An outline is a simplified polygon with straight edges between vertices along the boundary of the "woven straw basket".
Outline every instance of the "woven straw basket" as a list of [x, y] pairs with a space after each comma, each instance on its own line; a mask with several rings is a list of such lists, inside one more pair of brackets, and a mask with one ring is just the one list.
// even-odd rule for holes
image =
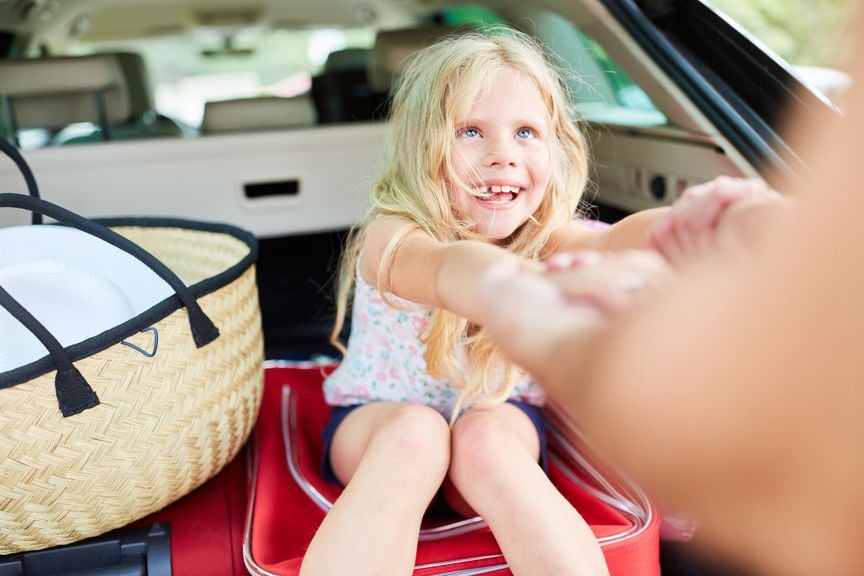
[[[129, 523], [163, 507], [202, 484], [222, 468], [240, 449], [254, 425], [261, 398], [263, 348], [254, 266], [257, 247], [253, 236], [236, 228], [181, 221], [139, 219], [104, 221], [115, 231], [160, 261], [185, 285], [184, 294], [173, 293], [124, 323], [67, 348], [46, 337], [51, 352], [34, 362], [0, 373], [0, 555], [38, 549], [83, 539]], [[26, 207], [77, 227], [82, 223], [52, 204], [23, 195], [0, 194], [0, 206]]]

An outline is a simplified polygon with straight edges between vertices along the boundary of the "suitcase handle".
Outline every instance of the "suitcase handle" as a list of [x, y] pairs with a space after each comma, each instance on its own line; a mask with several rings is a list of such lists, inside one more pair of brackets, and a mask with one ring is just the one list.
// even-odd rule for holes
[[8, 556], [0, 556], [0, 574], [23, 574], [27, 576], [45, 576], [56, 575], [62, 566], [62, 575], [71, 576], [171, 576], [171, 525], [155, 523], [148, 527], [118, 529], [100, 536], [69, 544], [41, 550], [30, 551]]
[[[174, 272], [151, 254], [133, 242], [106, 226], [92, 221], [38, 197], [11, 193], [0, 193], [0, 207], [20, 208], [44, 215], [96, 237], [135, 257], [147, 266], [171, 287], [188, 312], [191, 331], [196, 348], [200, 348], [219, 337], [219, 330], [201, 308], [192, 293]], [[60, 409], [64, 417], [71, 416], [99, 404], [96, 394], [73, 364], [69, 355], [57, 339], [4, 289], [0, 286], [0, 305], [27, 328], [48, 350], [57, 369], [55, 388]]]

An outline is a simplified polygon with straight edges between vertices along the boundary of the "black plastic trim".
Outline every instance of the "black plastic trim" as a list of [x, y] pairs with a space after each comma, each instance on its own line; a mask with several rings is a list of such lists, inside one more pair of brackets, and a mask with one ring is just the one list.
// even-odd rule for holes
[[800, 175], [806, 168], [780, 134], [783, 114], [792, 103], [806, 111], [821, 112], [832, 110], [830, 105], [813, 95], [778, 61], [758, 47], [747, 37], [700, 0], [601, 0], [613, 16], [743, 157], [760, 171], [774, 170], [786, 176]]
[[100, 576], [172, 576], [170, 525], [157, 523], [146, 528], [120, 529], [101, 536], [62, 546], [0, 557], [0, 576]]

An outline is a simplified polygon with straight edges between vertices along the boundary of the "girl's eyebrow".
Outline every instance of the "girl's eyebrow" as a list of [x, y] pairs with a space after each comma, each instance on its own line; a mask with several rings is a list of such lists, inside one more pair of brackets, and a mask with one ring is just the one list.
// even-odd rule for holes
[[[512, 125], [529, 125], [533, 126], [548, 125], [551, 123], [549, 118], [543, 117], [535, 117], [531, 118], [521, 117], [510, 122]], [[493, 116], [483, 117], [467, 118], [456, 123], [456, 125], [462, 127], [470, 125], [482, 125], [488, 123], [494, 123], [498, 121], [498, 117]]]

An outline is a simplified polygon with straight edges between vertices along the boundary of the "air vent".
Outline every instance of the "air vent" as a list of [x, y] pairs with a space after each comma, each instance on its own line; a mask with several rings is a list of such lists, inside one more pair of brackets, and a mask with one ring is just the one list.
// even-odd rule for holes
[[261, 11], [257, 9], [238, 9], [236, 10], [217, 10], [195, 11], [195, 19], [200, 25], [210, 27], [222, 27], [249, 26], [254, 25], [260, 21], [261, 17]]
[[[9, 11], [12, 17], [22, 21], [33, 20], [37, 18], [44, 20], [49, 20], [56, 14], [59, 8], [59, 3], [55, 0], [13, 0]], [[3, 0], [0, 0], [1, 5]]]
[[12, 6], [11, 13], [21, 21], [26, 21], [35, 15], [39, 6], [44, 3], [44, 0], [16, 0]]

